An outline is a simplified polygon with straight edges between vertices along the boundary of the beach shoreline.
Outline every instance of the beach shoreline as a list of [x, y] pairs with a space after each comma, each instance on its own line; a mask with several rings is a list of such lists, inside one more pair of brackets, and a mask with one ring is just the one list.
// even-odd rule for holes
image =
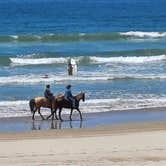
[[81, 128], [74, 128], [76, 129], [69, 128], [58, 130], [38, 130], [19, 132], [0, 132], [0, 141], [7, 140], [15, 140], [34, 139], [51, 139], [72, 138], [89, 137], [104, 136], [121, 135], [131, 133], [151, 132], [156, 131], [162, 131], [166, 130], [166, 121], [153, 121], [149, 122], [135, 123], [135, 122], [123, 124], [105, 125], [95, 127]]
[[89, 128], [93, 128], [102, 126], [117, 125], [132, 123], [140, 123], [158, 121], [165, 121], [166, 117], [166, 109], [165, 107], [161, 107], [159, 108], [147, 108], [135, 110], [123, 110], [116, 111], [102, 112], [86, 113], [82, 112], [83, 116], [83, 121], [80, 121], [79, 114], [76, 112], [74, 112], [72, 117], [73, 121], [69, 121], [69, 114], [63, 114], [62, 116], [64, 120], [65, 121], [55, 120], [41, 120], [41, 117], [36, 114], [35, 118], [37, 119], [33, 121], [31, 116], [17, 117], [8, 117], [0, 118], [0, 133], [10, 132], [13, 133], [18, 132], [22, 132], [42, 130], [55, 130], [70, 129]]
[[[68, 114], [62, 117], [67, 120], [61, 123], [59, 120], [48, 120], [42, 121], [38, 115], [35, 122], [30, 117], [2, 118], [0, 119], [1, 127], [6, 123], [10, 129], [6, 130], [0, 132], [0, 165], [10, 166], [12, 162], [16, 166], [24, 166], [31, 165], [35, 166], [42, 165], [48, 166], [52, 165], [56, 165], [60, 166], [65, 165], [79, 166], [83, 165], [90, 166], [90, 165], [103, 166], [111, 165], [118, 166], [126, 165], [137, 166], [143, 165], [154, 166], [154, 165], [163, 166], [166, 164], [166, 148], [165, 144], [166, 136], [166, 123], [164, 115], [166, 115], [165, 108], [152, 108], [154, 109], [131, 110], [125, 111], [96, 113], [84, 114], [84, 119], [82, 123], [79, 119], [71, 122], [68, 119]], [[79, 115], [75, 114], [72, 118], [77, 119]], [[118, 120], [122, 118], [127, 119], [123, 121]], [[10, 131], [15, 128], [13, 126], [14, 124], [17, 130]], [[47, 126], [53, 125], [52, 128], [47, 128]], [[19, 129], [22, 125], [23, 130]], [[138, 119], [133, 119], [133, 117], [137, 117]], [[83, 126], [79, 126], [81, 122]], [[31, 124], [33, 128], [29, 128]], [[60, 123], [62, 127], [59, 127]], [[153, 119], [154, 116], [157, 117]], [[112, 122], [108, 121], [112, 120]]]
[[117, 166], [126, 165], [133, 165], [137, 166], [142, 165], [146, 165], [151, 166], [156, 165], [161, 166], [166, 164], [166, 148], [165, 144], [166, 136], [166, 121], [157, 122], [132, 123], [126, 124], [112, 125], [108, 125], [97, 127], [77, 129], [49, 130], [43, 130], [22, 132], [8, 133], [0, 133], [0, 163], [6, 166], [12, 163], [16, 166], [33, 165], [59, 165], [85, 165], [89, 166], [93, 163], [95, 165], [113, 165]]

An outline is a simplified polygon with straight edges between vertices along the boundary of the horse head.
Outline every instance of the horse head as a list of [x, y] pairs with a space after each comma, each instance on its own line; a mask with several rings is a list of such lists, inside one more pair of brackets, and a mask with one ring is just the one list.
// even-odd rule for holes
[[82, 94], [82, 100], [85, 101], [85, 92], [81, 92]]
[[78, 101], [82, 100], [85, 101], [85, 92], [83, 92], [79, 93], [79, 94], [75, 96], [76, 100]]

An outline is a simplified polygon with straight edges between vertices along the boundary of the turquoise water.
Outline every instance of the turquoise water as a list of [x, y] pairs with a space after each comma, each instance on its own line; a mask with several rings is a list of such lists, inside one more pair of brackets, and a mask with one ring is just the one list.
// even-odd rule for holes
[[[126, 0], [125, 2], [121, 0], [114, 1], [104, 0], [101, 1], [97, 0], [90, 1], [76, 0], [35, 0], [28, 1], [14, 0], [8, 0], [4, 2], [0, 2], [0, 91], [0, 117], [22, 116], [29, 115], [28, 101], [32, 98], [38, 96], [43, 96], [43, 92], [46, 84], [50, 84], [54, 94], [63, 93], [67, 84], [73, 84], [72, 92], [76, 94], [81, 91], [86, 91], [86, 102], [81, 104], [81, 109], [85, 112], [98, 112], [153, 107], [166, 106], [166, 44], [166, 13], [165, 8], [166, 2], [163, 0], [149, 0], [145, 1], [141, 0]], [[67, 76], [67, 62], [70, 57], [76, 60], [78, 67], [78, 72], [76, 76]], [[50, 110], [45, 110], [46, 115]], [[49, 78], [43, 78], [47, 74]]]

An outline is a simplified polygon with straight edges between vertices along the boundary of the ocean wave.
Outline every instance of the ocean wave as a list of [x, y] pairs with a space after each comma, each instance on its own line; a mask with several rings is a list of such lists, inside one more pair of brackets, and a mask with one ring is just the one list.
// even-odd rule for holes
[[[166, 59], [166, 55], [158, 55], [156, 56], [141, 56], [137, 57], [135, 56], [129, 57], [131, 56], [123, 57], [100, 57], [94, 56], [86, 57], [88, 56], [82, 57], [84, 56], [76, 57], [71, 57], [79, 64], [94, 64], [99, 63], [97, 64], [108, 63], [148, 63], [152, 62], [161, 61]], [[66, 64], [69, 58], [70, 57], [66, 57], [50, 58], [29, 58], [25, 57], [27, 58], [10, 58], [11, 63], [16, 66], [19, 65], [32, 65], [49, 64]]]
[[[68, 42], [83, 41], [81, 40], [88, 41], [107, 40], [116, 40], [121, 38], [123, 37], [118, 33], [108, 33], [110, 34], [104, 33], [89, 34], [87, 33], [80, 33], [76, 34], [51, 34], [33, 35], [14, 35], [0, 36], [0, 42]], [[123, 38], [127, 38], [125, 37], [124, 37]]]
[[[162, 107], [166, 107], [166, 96], [149, 96], [149, 98], [147, 94], [147, 97], [142, 96], [138, 98], [135, 96], [128, 98], [104, 99], [89, 99], [84, 102], [81, 102], [80, 104], [80, 108], [83, 113], [101, 112], [127, 110], [136, 109], [149, 108], [153, 108]], [[0, 101], [0, 117], [10, 117], [31, 116], [31, 114], [29, 106], [29, 101], [27, 100], [20, 100], [18, 101]], [[43, 115], [48, 115], [50, 114], [50, 110], [48, 109], [42, 108], [41, 111]], [[69, 111], [64, 109], [63, 113], [69, 113]]]
[[0, 83], [1, 85], [23, 84], [30, 84], [47, 83], [52, 83], [68, 81], [103, 81], [108, 80], [111, 78], [106, 76], [107, 77], [100, 75], [102, 76], [73, 76], [61, 75], [59, 76], [50, 74], [48, 75], [36, 75], [30, 74], [32, 75], [19, 75], [3, 77], [0, 77]]
[[93, 57], [89, 58], [94, 62], [97, 63], [145, 63], [152, 62], [161, 61], [166, 59], [166, 56], [164, 55], [159, 55], [157, 56], [149, 56], [133, 57]]
[[23, 35], [12, 35], [0, 36], [0, 42], [67, 42], [84, 41], [93, 41], [112, 40], [127, 40], [133, 38], [145, 38], [143, 39], [150, 38], [165, 38], [166, 36], [166, 32], [148, 32], [134, 31], [131, 31], [127, 32], [119, 32], [101, 33], [86, 33], [60, 34], [39, 34], [29, 35], [31, 34]]
[[58, 57], [60, 58], [35, 58], [37, 59], [33, 58], [10, 58], [10, 62], [11, 61], [13, 65], [33, 65], [48, 64], [53, 64], [58, 63], [60, 64], [67, 63], [67, 59], [69, 58]]
[[152, 62], [161, 61], [166, 59], [166, 56], [164, 55], [160, 55], [156, 56], [148, 56], [132, 57], [90, 57], [91, 60], [96, 63], [145, 63]]
[[0, 85], [12, 85], [31, 84], [48, 83], [59, 83], [67, 81], [81, 82], [88, 81], [111, 81], [122, 80], [137, 79], [142, 80], [147, 79], [160, 80], [164, 80], [166, 79], [166, 75], [162, 74], [124, 74], [119, 74], [115, 73], [115, 74], [110, 73], [96, 72], [91, 72], [87, 73], [83, 72], [79, 75], [74, 76], [62, 75], [57, 75], [51, 74], [47, 75], [37, 74], [18, 75], [12, 76], [0, 77]]
[[120, 35], [125, 36], [133, 37], [144, 38], [163, 38], [164, 37], [165, 39], [166, 35], [166, 32], [147, 32], [135, 31], [131, 31], [129, 32], [121, 32]]
[[27, 65], [48, 64], [57, 63], [61, 64], [66, 63], [69, 58], [74, 58], [77, 62], [79, 64], [84, 65], [88, 65], [95, 62], [95, 61], [100, 62], [107, 62], [107, 60], [112, 62], [115, 61], [116, 57], [119, 58], [121, 58], [123, 62], [123, 56], [125, 60], [126, 59], [132, 59], [133, 57], [133, 62], [135, 57], [137, 58], [136, 60], [140, 59], [141, 61], [141, 58], [146, 59], [143, 57], [147, 57], [148, 60], [149, 56], [151, 61], [151, 56], [155, 61], [155, 56], [157, 59], [161, 55], [166, 55], [166, 50], [164, 49], [137, 49], [135, 50], [128, 50], [114, 51], [110, 51], [96, 52], [85, 54], [87, 55], [81, 54], [83, 55], [78, 54], [70, 55], [66, 53], [52, 52], [26, 54], [10, 55], [0, 55], [0, 65], [3, 66], [16, 65]]

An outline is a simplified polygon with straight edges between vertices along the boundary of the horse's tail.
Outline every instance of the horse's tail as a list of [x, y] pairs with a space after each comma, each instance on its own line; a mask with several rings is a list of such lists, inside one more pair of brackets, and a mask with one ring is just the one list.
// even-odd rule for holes
[[29, 102], [29, 106], [32, 114], [34, 111], [35, 103], [35, 99], [31, 99]]

